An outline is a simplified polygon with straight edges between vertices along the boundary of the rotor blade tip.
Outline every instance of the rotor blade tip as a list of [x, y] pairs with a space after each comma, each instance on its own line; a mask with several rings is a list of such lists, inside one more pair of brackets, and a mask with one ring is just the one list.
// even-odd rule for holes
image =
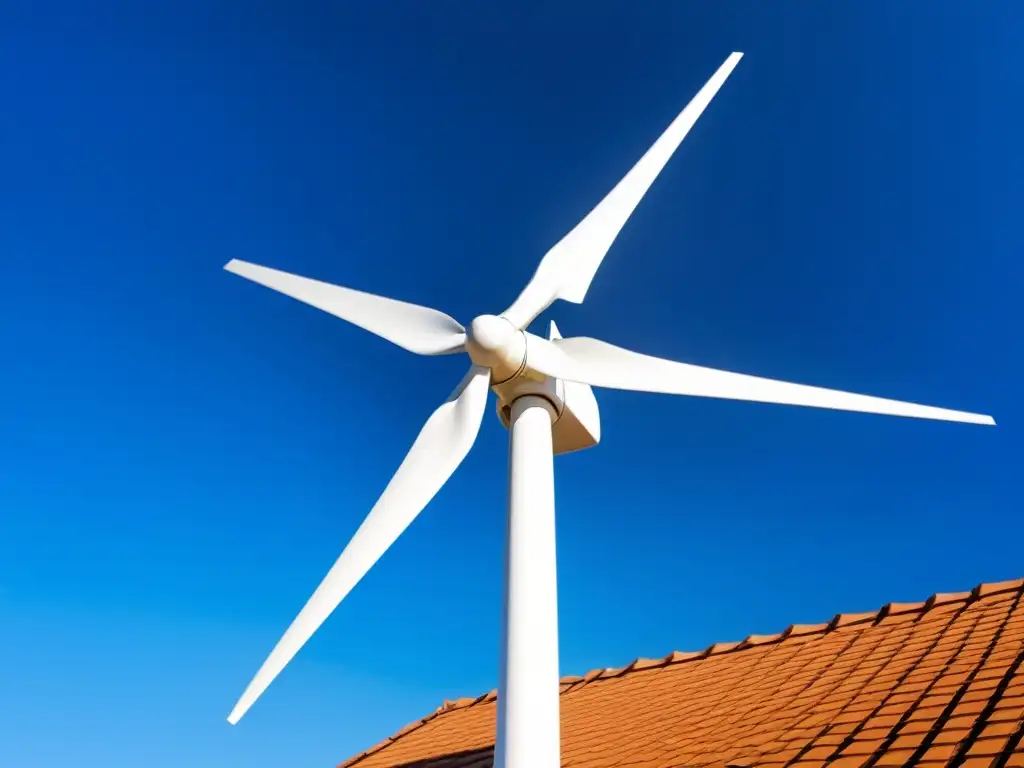
[[240, 262], [236, 259], [232, 259], [224, 265], [223, 269], [229, 271], [233, 271]]
[[968, 413], [964, 415], [963, 421], [980, 425], [993, 426], [997, 425], [993, 417], [988, 415]]

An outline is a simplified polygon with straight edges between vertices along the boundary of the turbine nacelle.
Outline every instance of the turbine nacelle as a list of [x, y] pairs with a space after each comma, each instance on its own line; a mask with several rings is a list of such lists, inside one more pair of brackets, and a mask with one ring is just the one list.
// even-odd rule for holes
[[527, 343], [525, 333], [504, 317], [492, 315], [481, 315], [472, 320], [466, 334], [465, 349], [474, 364], [492, 370], [492, 382], [496, 384], [509, 380], [522, 370], [525, 364]]
[[554, 408], [554, 419], [552, 427], [552, 448], [555, 455], [578, 451], [598, 445], [600, 438], [600, 415], [596, 397], [588, 384], [549, 376], [537, 370], [530, 362], [537, 358], [543, 364], [545, 357], [559, 359], [560, 354], [557, 348], [552, 349], [551, 341], [562, 338], [555, 323], [551, 320], [548, 340], [529, 333], [524, 333], [528, 352], [526, 361], [518, 373], [508, 380], [495, 382], [491, 387], [497, 398], [497, 410], [500, 420], [506, 428], [511, 428], [513, 403], [522, 396], [535, 395], [548, 400]]

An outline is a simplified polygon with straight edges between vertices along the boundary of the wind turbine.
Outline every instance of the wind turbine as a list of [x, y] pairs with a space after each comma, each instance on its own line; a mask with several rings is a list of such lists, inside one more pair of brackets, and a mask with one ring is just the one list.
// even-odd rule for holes
[[497, 394], [499, 416], [510, 431], [510, 449], [504, 597], [495, 764], [498, 768], [554, 768], [560, 764], [558, 656], [553, 455], [596, 445], [600, 437], [598, 408], [591, 387], [765, 402], [992, 425], [991, 417], [749, 376], [654, 358], [587, 337], [561, 339], [553, 323], [548, 339], [527, 332], [530, 323], [557, 299], [581, 304], [601, 262], [626, 221], [685, 136], [743, 56], [733, 52], [633, 168], [587, 216], [545, 255], [531, 280], [513, 304], [501, 314], [473, 318], [468, 330], [441, 311], [329, 284], [236, 260], [227, 263], [227, 270], [330, 313], [419, 355], [469, 354], [470, 368], [447, 400], [428, 419], [400, 467], [359, 529], [242, 695], [228, 719], [235, 724], [321, 624], [441, 488], [471, 449], [482, 421], [489, 388]]

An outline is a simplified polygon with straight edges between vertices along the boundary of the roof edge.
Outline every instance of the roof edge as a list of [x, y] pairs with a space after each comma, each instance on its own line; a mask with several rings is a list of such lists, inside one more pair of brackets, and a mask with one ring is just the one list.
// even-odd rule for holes
[[[560, 695], [575, 691], [595, 681], [621, 676], [629, 673], [705, 659], [711, 656], [742, 651], [753, 647], [781, 642], [791, 637], [828, 633], [852, 625], [874, 625], [889, 616], [913, 613], [923, 614], [935, 607], [956, 603], [969, 603], [994, 595], [1024, 590], [1024, 577], [1012, 580], [981, 583], [968, 592], [948, 593], [935, 593], [921, 603], [890, 603], [873, 612], [836, 614], [831, 621], [820, 624], [793, 624], [781, 632], [768, 635], [750, 635], [742, 641], [721, 643], [716, 643], [700, 651], [688, 652], [675, 651], [662, 658], [638, 658], [623, 667], [594, 669], [581, 676], [563, 676], [560, 680]], [[432, 713], [407, 725], [391, 736], [340, 764], [337, 768], [349, 768], [444, 714], [479, 704], [495, 701], [498, 693], [496, 689], [480, 696], [446, 700]]]

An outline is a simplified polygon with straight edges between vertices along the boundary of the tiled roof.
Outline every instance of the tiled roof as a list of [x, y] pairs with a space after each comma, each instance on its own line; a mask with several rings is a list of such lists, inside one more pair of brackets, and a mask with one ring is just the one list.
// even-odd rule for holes
[[[1024, 579], [978, 586], [971, 592], [934, 595], [923, 603], [892, 603], [875, 612], [837, 615], [827, 624], [791, 626], [777, 635], [752, 635], [741, 642], [716, 644], [698, 653], [674, 653], [661, 659], [639, 659], [622, 668], [595, 670], [582, 677], [563, 677], [561, 689], [562, 765], [583, 768], [668, 768], [672, 766], [738, 766], [867, 768], [893, 766], [988, 768], [1024, 768]], [[494, 693], [450, 702], [380, 744], [342, 764], [342, 768], [484, 768], [492, 765], [496, 708]]]

